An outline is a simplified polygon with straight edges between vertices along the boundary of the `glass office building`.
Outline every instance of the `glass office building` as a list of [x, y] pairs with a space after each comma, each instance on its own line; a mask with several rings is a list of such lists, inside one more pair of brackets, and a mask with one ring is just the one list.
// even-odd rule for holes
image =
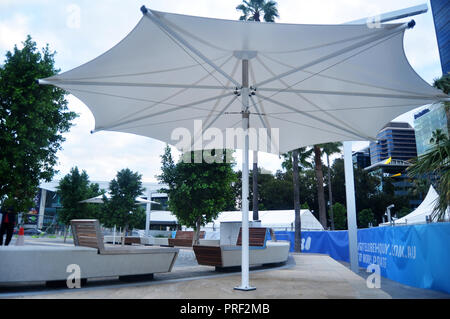
[[391, 122], [386, 125], [383, 128], [377, 135], [377, 142], [370, 142], [370, 150], [371, 166], [379, 162], [387, 159], [391, 157], [393, 159], [406, 161], [417, 156], [415, 134], [414, 129], [407, 122]]
[[436, 129], [440, 129], [444, 134], [448, 135], [448, 121], [446, 113], [443, 104], [437, 104], [426, 108], [420, 112], [414, 115], [414, 122], [417, 152], [418, 155], [424, 154], [426, 152], [431, 148], [432, 144], [430, 142], [431, 137], [432, 139], [432, 134]]
[[371, 165], [370, 158], [370, 151], [369, 147], [367, 147], [359, 151], [353, 152], [352, 157], [353, 163], [359, 167], [359, 168], [363, 169]]
[[431, 4], [433, 17], [434, 21], [436, 34], [439, 50], [442, 70], [443, 74], [448, 74], [450, 71], [450, 0], [431, 0]]

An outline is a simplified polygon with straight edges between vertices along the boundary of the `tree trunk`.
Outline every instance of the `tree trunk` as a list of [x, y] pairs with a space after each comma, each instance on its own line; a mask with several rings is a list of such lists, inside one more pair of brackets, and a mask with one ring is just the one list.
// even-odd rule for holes
[[67, 232], [68, 227], [71, 227], [67, 225], [65, 226], [64, 237], [64, 243], [66, 243], [66, 237], [67, 239], [68, 230]]
[[314, 145], [314, 151], [315, 171], [317, 183], [318, 196], [319, 212], [319, 221], [326, 230], [327, 228], [326, 207], [325, 202], [324, 188], [323, 171], [321, 157], [321, 151], [319, 145]]
[[200, 230], [201, 224], [201, 217], [198, 217], [196, 221], [195, 230], [193, 241], [193, 245], [199, 245]]
[[253, 220], [259, 220], [258, 205], [258, 200], [259, 196], [258, 189], [258, 181], [257, 183], [258, 177], [258, 162], [257, 164], [258, 158], [258, 152], [254, 150], [253, 155], [253, 170], [252, 174], [253, 180]]
[[331, 170], [330, 166], [329, 155], [327, 154], [328, 175], [328, 180], [329, 198], [329, 208], [331, 224], [331, 229], [334, 230], [335, 228], [334, 224], [334, 220], [333, 207], [332, 208], [333, 202], [332, 197], [331, 178], [331, 174], [330, 170]]
[[294, 199], [295, 221], [295, 233], [294, 248], [295, 252], [301, 252], [301, 226], [300, 207], [299, 184], [299, 180], [298, 157], [298, 152], [296, 149], [293, 153], [293, 175], [294, 195]]
[[125, 239], [128, 229], [128, 225], [125, 225], [122, 238], [121, 245], [124, 246], [125, 244]]

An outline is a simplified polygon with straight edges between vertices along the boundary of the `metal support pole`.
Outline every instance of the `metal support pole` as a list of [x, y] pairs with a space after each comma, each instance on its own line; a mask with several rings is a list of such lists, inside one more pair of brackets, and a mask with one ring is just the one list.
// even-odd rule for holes
[[234, 289], [247, 291], [257, 289], [249, 285], [249, 229], [248, 225], [249, 197], [249, 137], [248, 133], [249, 125], [249, 114], [248, 110], [249, 104], [248, 64], [248, 60], [242, 60], [242, 126], [244, 133], [244, 147], [242, 155], [242, 246], [241, 281], [241, 286], [235, 287]]
[[45, 188], [44, 190], [42, 187], [41, 192], [39, 207], [38, 224], [38, 229], [42, 229], [43, 227], [44, 222], [45, 210], [46, 196], [47, 192]]
[[354, 172], [353, 174], [352, 147], [352, 141], [344, 141], [344, 157], [345, 179], [347, 210], [348, 232], [349, 245], [350, 267], [353, 272], [358, 273], [359, 271], [358, 259], [357, 238], [356, 208], [355, 201]]
[[149, 236], [150, 223], [151, 209], [151, 192], [149, 189], [147, 192], [147, 200], [149, 201], [146, 206], [146, 218], [145, 231], [145, 235], [148, 236]]

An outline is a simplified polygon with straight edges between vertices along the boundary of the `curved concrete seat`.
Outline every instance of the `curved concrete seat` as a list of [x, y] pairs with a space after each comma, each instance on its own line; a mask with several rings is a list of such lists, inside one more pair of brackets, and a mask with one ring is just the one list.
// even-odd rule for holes
[[[249, 228], [249, 265], [255, 265], [281, 263], [288, 261], [290, 245], [290, 241], [277, 241], [267, 240], [269, 229], [265, 228]], [[240, 231], [236, 245], [224, 245], [220, 246], [204, 245], [196, 245], [193, 247], [198, 264], [205, 265], [214, 266], [218, 268], [241, 266], [242, 255], [241, 238], [241, 231]]]
[[159, 248], [143, 250], [139, 249], [131, 253], [126, 250], [114, 249], [106, 254], [98, 254], [98, 249], [86, 247], [56, 247], [32, 245], [34, 246], [0, 246], [0, 269], [5, 270], [0, 272], [0, 284], [26, 282], [42, 282], [66, 280], [71, 273], [66, 271], [69, 265], [74, 264], [80, 266], [80, 277], [84, 279], [91, 278], [144, 275], [156, 273], [170, 272], [179, 250], [168, 248], [163, 250]]
[[0, 273], [0, 284], [5, 283], [44, 281], [66, 281], [70, 273], [67, 268], [71, 264], [78, 265], [80, 270], [80, 278], [85, 279], [99, 277], [129, 277], [147, 275], [164, 272], [170, 272], [178, 255], [179, 249], [171, 248], [136, 246], [111, 246], [103, 244], [103, 237], [101, 233], [98, 220], [71, 220], [75, 247], [29, 246], [12, 246], [0, 247]]

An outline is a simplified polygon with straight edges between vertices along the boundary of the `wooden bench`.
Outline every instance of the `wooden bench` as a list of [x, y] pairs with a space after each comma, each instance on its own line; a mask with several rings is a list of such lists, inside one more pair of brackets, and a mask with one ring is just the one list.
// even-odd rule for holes
[[[192, 247], [195, 233], [194, 231], [176, 231], [176, 234], [175, 238], [168, 238], [169, 246], [177, 246]], [[200, 237], [198, 238], [203, 239], [205, 236], [205, 231], [200, 231]]]
[[[94, 248], [98, 249], [98, 253], [103, 255], [112, 254], [153, 254], [160, 251], [163, 252], [173, 251], [173, 248], [162, 248], [143, 246], [126, 246], [128, 247], [121, 246], [105, 247], [103, 236], [100, 229], [100, 225], [98, 220], [90, 219], [80, 220], [71, 220], [71, 225], [73, 234], [73, 238], [75, 246], [81, 246]], [[177, 254], [178, 250], [176, 250]]]
[[[224, 267], [224, 261], [223, 259], [224, 251], [239, 250], [240, 254], [240, 247], [242, 244], [242, 228], [241, 228], [237, 239], [236, 246], [216, 246], [194, 245], [193, 248], [198, 264], [203, 265], [214, 266], [218, 268]], [[249, 227], [249, 245], [250, 249], [264, 249], [266, 245], [267, 233], [268, 229], [259, 227]]]

